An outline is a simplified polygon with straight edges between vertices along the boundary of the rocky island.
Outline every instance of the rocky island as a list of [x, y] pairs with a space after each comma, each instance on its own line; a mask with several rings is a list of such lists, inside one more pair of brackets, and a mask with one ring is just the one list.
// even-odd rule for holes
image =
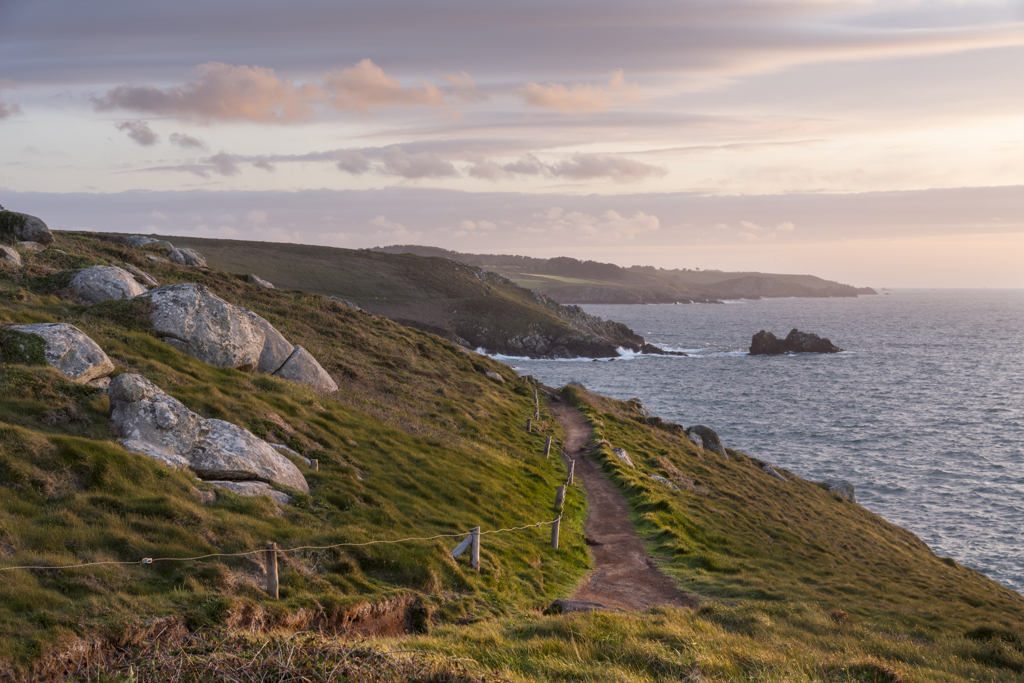
[[762, 330], [753, 335], [749, 351], [749, 355], [779, 355], [789, 353], [835, 353], [844, 351], [829, 340], [812, 333], [803, 333], [794, 327], [785, 338], [780, 340], [773, 333]]

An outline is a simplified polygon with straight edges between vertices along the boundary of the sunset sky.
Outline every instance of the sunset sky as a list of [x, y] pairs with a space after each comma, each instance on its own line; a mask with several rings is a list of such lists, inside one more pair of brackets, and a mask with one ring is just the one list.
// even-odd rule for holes
[[130, 1], [0, 0], [0, 204], [42, 217], [52, 227], [310, 243], [355, 248], [398, 243], [428, 244], [465, 251], [571, 256], [630, 265], [810, 273], [860, 286], [1024, 287], [1024, 1], [735, 0], [482, 2], [386, 0], [374, 2], [223, 0]]

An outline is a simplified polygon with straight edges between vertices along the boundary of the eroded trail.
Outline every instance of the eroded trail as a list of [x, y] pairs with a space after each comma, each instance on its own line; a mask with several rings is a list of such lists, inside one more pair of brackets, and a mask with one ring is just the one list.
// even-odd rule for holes
[[698, 601], [692, 596], [679, 590], [673, 581], [661, 572], [646, 551], [629, 518], [628, 502], [606, 478], [599, 464], [584, 452], [593, 437], [592, 429], [582, 413], [570, 405], [562, 395], [552, 391], [559, 398], [559, 402], [551, 402], [547, 405], [566, 432], [565, 458], [576, 460], [575, 479], [582, 484], [588, 496], [589, 510], [584, 529], [594, 557], [595, 567], [572, 596], [572, 600], [593, 602], [624, 610], [638, 611], [654, 605], [671, 605], [679, 607], [695, 607]]

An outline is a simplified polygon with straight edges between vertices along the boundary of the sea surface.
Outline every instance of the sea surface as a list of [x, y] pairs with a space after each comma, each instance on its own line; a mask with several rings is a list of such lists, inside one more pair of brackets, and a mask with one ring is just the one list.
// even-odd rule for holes
[[[1020, 592], [1024, 592], [1024, 290], [895, 290], [877, 295], [846, 299], [770, 299], [710, 305], [586, 305], [586, 312], [625, 323], [650, 342], [667, 349], [685, 351], [690, 357], [626, 356], [613, 361], [543, 361], [497, 356], [523, 375], [531, 375], [554, 387], [576, 379], [595, 392], [621, 399], [639, 397], [656, 416], [687, 426], [701, 423], [715, 428], [726, 445], [814, 480], [836, 477], [852, 481], [860, 504], [916, 534], [940, 556], [949, 556]], [[827, 337], [846, 351], [834, 355], [804, 354], [768, 357], [747, 355], [752, 334], [764, 328], [783, 338], [793, 327]]]

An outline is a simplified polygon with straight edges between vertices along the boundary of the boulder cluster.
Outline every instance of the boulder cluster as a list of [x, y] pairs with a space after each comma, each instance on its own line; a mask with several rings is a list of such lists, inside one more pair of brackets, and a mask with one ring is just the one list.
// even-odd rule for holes
[[785, 339], [780, 340], [773, 333], [762, 330], [753, 335], [749, 351], [750, 355], [779, 355], [787, 353], [835, 353], [844, 351], [829, 340], [812, 333], [805, 333], [793, 328]]
[[[272, 445], [230, 422], [200, 417], [140, 374], [122, 374], [111, 380], [114, 364], [99, 345], [76, 327], [65, 322], [7, 326], [0, 334], [4, 345], [15, 345], [20, 355], [44, 361], [72, 381], [107, 390], [110, 399], [112, 427], [125, 450], [159, 460], [170, 468], [189, 470], [200, 479], [242, 495], [267, 495], [280, 503], [290, 502], [291, 497], [270, 487], [272, 483], [306, 493], [310, 488], [298, 468], [280, 452], [284, 446]], [[129, 263], [122, 266], [96, 266], [78, 271], [70, 281], [67, 289], [83, 303], [94, 304], [110, 300], [140, 300], [148, 304], [142, 309], [149, 318], [157, 338], [209, 365], [265, 373], [331, 393], [339, 386], [304, 347], [291, 344], [273, 325], [256, 313], [228, 303], [197, 282], [159, 286], [158, 280]], [[18, 249], [40, 251], [54, 239], [41, 219], [3, 211], [7, 216], [0, 226], [14, 226], [7, 238], [18, 238]], [[205, 267], [205, 259], [193, 249], [176, 249], [166, 241], [133, 234], [125, 241], [132, 246], [169, 248], [168, 260], [182, 266]], [[0, 259], [22, 264], [18, 250], [0, 244]], [[255, 285], [273, 289], [273, 284], [251, 276]]]

